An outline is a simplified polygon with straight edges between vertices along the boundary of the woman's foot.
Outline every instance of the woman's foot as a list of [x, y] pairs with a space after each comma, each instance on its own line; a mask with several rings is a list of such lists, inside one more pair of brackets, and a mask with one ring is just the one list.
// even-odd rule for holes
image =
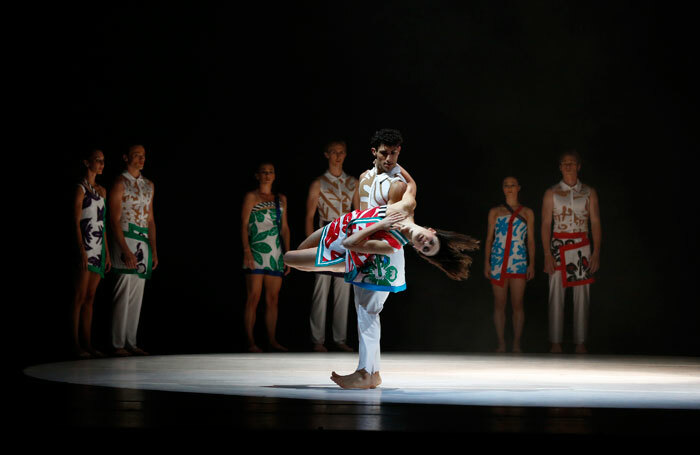
[[506, 351], [506, 346], [505, 342], [499, 342], [499, 344], [498, 346], [494, 352], [497, 353], [505, 353]]
[[577, 354], [587, 354], [588, 352], [584, 344], [582, 343], [576, 345], [575, 352]]
[[254, 344], [248, 347], [248, 352], [251, 353], [262, 353], [263, 351], [261, 348]]
[[95, 358], [104, 358], [107, 356], [98, 350], [91, 347], [90, 348], [89, 346], [88, 351], [94, 359]]
[[553, 343], [551, 344], [550, 353], [558, 354], [563, 352], [562, 349], [561, 344], [559, 343]]
[[73, 357], [77, 359], [88, 359], [92, 358], [92, 356], [90, 352], [81, 348], [77, 347], [73, 349]]
[[288, 352], [288, 349], [277, 342], [275, 341], [271, 342], [270, 341], [270, 346], [273, 350], [281, 352]]

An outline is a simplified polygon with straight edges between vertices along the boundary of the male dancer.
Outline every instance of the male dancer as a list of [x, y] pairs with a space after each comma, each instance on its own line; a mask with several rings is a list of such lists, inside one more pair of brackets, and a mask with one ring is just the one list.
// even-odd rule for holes
[[[319, 223], [317, 227], [322, 227], [339, 217], [350, 211], [354, 193], [357, 186], [357, 179], [346, 174], [343, 170], [343, 165], [347, 152], [347, 147], [345, 141], [334, 141], [327, 144], [324, 155], [328, 161], [328, 170], [311, 184], [308, 194], [305, 229], [307, 237], [316, 230], [313, 223], [316, 212], [319, 216]], [[325, 273], [315, 273], [315, 283], [310, 318], [311, 337], [313, 344], [313, 350], [317, 352], [328, 352], [324, 345], [327, 301], [329, 289], [332, 281], [334, 298], [333, 309], [333, 339], [338, 349], [348, 352], [353, 352], [346, 342], [348, 305], [351, 285], [345, 282], [342, 274]]]
[[145, 161], [146, 152], [142, 145], [133, 145], [123, 157], [127, 168], [117, 179], [109, 196], [109, 216], [113, 238], [112, 254], [113, 271], [118, 274], [113, 297], [112, 345], [116, 356], [149, 355], [137, 346], [136, 338], [145, 283], [158, 264], [155, 221], [153, 210], [154, 184], [141, 174]]
[[[581, 167], [581, 157], [575, 150], [563, 152], [560, 158], [559, 168], [562, 174], [562, 181], [546, 191], [543, 199], [541, 236], [544, 247], [545, 272], [549, 274], [549, 334], [552, 353], [562, 353], [564, 301], [566, 287], [573, 287], [574, 309], [574, 341], [576, 345], [576, 353], [582, 354], [587, 352], [585, 345], [590, 297], [589, 286], [594, 280], [593, 275], [599, 268], [599, 261], [602, 236], [597, 193], [594, 189], [582, 183], [577, 177]], [[593, 241], [593, 253], [591, 249], [588, 234], [588, 223], [590, 219]], [[554, 223], [552, 234], [552, 220]]]
[[[388, 256], [376, 255], [374, 260], [366, 264], [352, 280], [358, 323], [359, 351], [359, 362], [356, 372], [342, 376], [332, 372], [331, 379], [343, 388], [360, 389], [374, 388], [382, 384], [379, 372], [381, 326], [379, 315], [390, 292], [400, 292], [406, 288], [404, 269], [404, 248]], [[362, 210], [400, 201], [407, 187], [407, 179], [401, 175], [397, 162], [403, 140], [400, 131], [383, 128], [375, 133], [370, 142], [371, 151], [375, 158], [374, 167], [362, 174], [353, 202]]]

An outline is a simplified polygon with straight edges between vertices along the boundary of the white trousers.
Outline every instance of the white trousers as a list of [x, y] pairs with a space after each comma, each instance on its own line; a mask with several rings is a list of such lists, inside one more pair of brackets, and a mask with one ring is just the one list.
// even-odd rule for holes
[[359, 357], [359, 362], [357, 370], [363, 369], [371, 374], [380, 370], [380, 348], [381, 328], [379, 315], [390, 292], [382, 291], [373, 291], [355, 286], [354, 291], [355, 306], [358, 319]]
[[334, 343], [346, 343], [347, 331], [347, 320], [350, 291], [351, 285], [345, 282], [343, 277], [336, 277], [329, 275], [319, 274], [315, 274], [315, 281], [310, 318], [311, 337], [313, 344], [323, 344], [325, 340], [326, 313], [329, 290], [332, 282], [333, 288], [333, 315], [332, 330]]
[[[549, 337], [551, 343], [561, 343], [563, 338], [564, 312], [565, 293], [566, 289], [562, 285], [562, 274], [558, 271], [553, 274], [549, 275]], [[585, 342], [587, 333], [590, 297], [589, 284], [573, 286], [574, 315], [574, 325], [573, 336], [575, 344], [581, 344]]]
[[112, 334], [112, 344], [115, 349], [120, 349], [125, 347], [125, 343], [132, 347], [137, 347], [136, 339], [143, 295], [146, 280], [136, 275], [128, 274], [118, 274], [114, 290], [113, 303]]

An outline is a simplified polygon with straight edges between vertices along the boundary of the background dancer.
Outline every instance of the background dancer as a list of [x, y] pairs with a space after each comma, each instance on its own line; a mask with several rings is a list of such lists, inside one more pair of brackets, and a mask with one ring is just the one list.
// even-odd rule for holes
[[524, 323], [524, 311], [523, 304], [526, 282], [534, 277], [535, 269], [534, 213], [530, 208], [520, 205], [518, 194], [521, 188], [516, 177], [506, 177], [503, 181], [502, 186], [506, 201], [503, 205], [490, 209], [488, 217], [488, 228], [485, 248], [490, 254], [485, 255], [484, 274], [491, 281], [494, 297], [494, 320], [498, 341], [497, 352], [506, 352], [505, 333], [505, 313], [508, 291], [510, 291], [514, 335], [512, 351], [516, 353], [521, 352], [520, 341]]
[[[562, 174], [562, 181], [545, 192], [543, 201], [541, 234], [544, 248], [545, 272], [549, 274], [549, 334], [552, 353], [561, 353], [562, 349], [565, 291], [569, 287], [573, 287], [574, 311], [574, 339], [576, 353], [586, 353], [585, 340], [586, 342], [590, 297], [589, 286], [594, 280], [593, 275], [599, 268], [599, 263], [602, 234], [597, 193], [594, 189], [582, 183], [577, 177], [581, 167], [581, 157], [576, 151], [572, 150], [561, 154], [559, 168]], [[594, 247], [592, 253], [588, 234], [588, 223], [590, 219]]]
[[[347, 147], [345, 141], [333, 141], [326, 145], [324, 155], [328, 161], [328, 170], [311, 184], [308, 194], [305, 225], [305, 233], [307, 237], [314, 233], [314, 216], [318, 213], [318, 227], [322, 227], [344, 214], [350, 212], [354, 193], [357, 186], [357, 179], [343, 172], [343, 163], [347, 154]], [[325, 346], [326, 312], [331, 284], [333, 288], [333, 313], [332, 330], [334, 343], [340, 351], [352, 352], [352, 348], [346, 344], [348, 307], [351, 285], [345, 282], [343, 275], [333, 276], [330, 272], [316, 273], [310, 316], [310, 327], [313, 350], [317, 352], [328, 352]]]
[[83, 163], [86, 168], [84, 178], [77, 186], [74, 201], [75, 226], [79, 258], [79, 268], [76, 273], [75, 288], [71, 317], [73, 344], [73, 354], [79, 358], [104, 357], [102, 353], [91, 346], [91, 331], [94, 299], [99, 282], [111, 268], [111, 261], [105, 235], [105, 213], [107, 192], [105, 188], [96, 183], [96, 176], [102, 174], [104, 167], [104, 153], [100, 150], [93, 150]]
[[275, 194], [272, 189], [275, 178], [275, 169], [272, 163], [262, 163], [258, 168], [255, 176], [258, 182], [258, 188], [246, 194], [243, 202], [241, 216], [241, 235], [244, 255], [243, 264], [245, 276], [247, 296], [244, 312], [244, 322], [249, 352], [263, 352], [254, 341], [254, 329], [257, 308], [264, 286], [265, 292], [265, 320], [269, 344], [272, 349], [279, 351], [288, 351], [276, 340], [276, 328], [278, 313], [278, 300], [283, 275], [289, 274], [289, 267], [284, 265], [283, 250], [289, 250], [290, 233], [287, 222], [287, 198], [282, 194]]
[[146, 151], [142, 145], [134, 145], [129, 148], [128, 154], [122, 156], [128, 168], [117, 178], [109, 197], [109, 215], [113, 244], [113, 269], [118, 275], [114, 290], [114, 304], [112, 324], [112, 345], [116, 356], [141, 355], [149, 354], [137, 346], [137, 333], [146, 279], [150, 278], [152, 271], [158, 267], [158, 258], [156, 246], [156, 228], [153, 208], [154, 184], [140, 173], [145, 165]]

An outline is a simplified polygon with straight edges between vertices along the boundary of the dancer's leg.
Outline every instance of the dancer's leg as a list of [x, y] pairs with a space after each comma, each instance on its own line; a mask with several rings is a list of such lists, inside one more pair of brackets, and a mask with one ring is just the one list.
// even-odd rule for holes
[[509, 281], [510, 294], [511, 298], [513, 326], [514, 331], [513, 352], [517, 353], [521, 352], [520, 340], [522, 335], [525, 317], [524, 312], [524, 296], [526, 285], [526, 279], [512, 278]]
[[574, 310], [574, 341], [576, 344], [576, 353], [583, 354], [587, 353], [585, 346], [587, 332], [590, 297], [590, 285], [588, 284], [575, 286], [573, 290]]
[[265, 318], [268, 337], [270, 345], [273, 349], [281, 351], [287, 351], [287, 349], [276, 341], [276, 327], [278, 316], [278, 298], [282, 283], [282, 278], [277, 276], [264, 275], [263, 281], [265, 290], [265, 295], [266, 307]]
[[562, 279], [560, 271], [557, 271], [549, 276], [549, 335], [551, 346], [550, 352], [555, 353], [562, 353], [561, 345], [563, 336], [564, 308], [565, 290], [562, 284]]
[[256, 311], [261, 295], [263, 280], [263, 276], [258, 274], [245, 274], [247, 296], [244, 313], [244, 325], [246, 333], [248, 345], [248, 350], [251, 352], [263, 352], [256, 344], [254, 340], [254, 328], [256, 317]]
[[497, 335], [498, 345], [496, 352], [503, 353], [506, 351], [506, 346], [504, 333], [505, 327], [505, 310], [507, 299], [507, 280], [503, 287], [497, 285], [492, 283], [492, 287], [494, 298], [494, 306], [493, 319]]

